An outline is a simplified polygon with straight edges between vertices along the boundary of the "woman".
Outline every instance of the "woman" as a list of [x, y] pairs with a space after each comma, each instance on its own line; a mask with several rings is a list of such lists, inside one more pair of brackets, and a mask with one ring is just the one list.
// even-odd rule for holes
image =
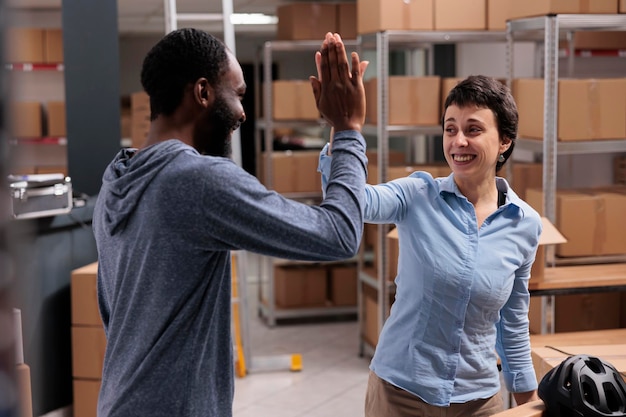
[[[434, 178], [426, 172], [415, 172], [407, 177], [366, 188], [365, 222], [395, 224], [398, 230], [400, 245], [395, 301], [383, 328], [371, 363], [366, 402], [366, 416], [489, 416], [503, 409], [497, 360], [499, 355], [506, 385], [518, 404], [537, 399], [537, 383], [531, 359], [528, 325], [529, 292], [528, 284], [541, 230], [540, 216], [516, 195], [505, 180], [495, 175], [511, 155], [517, 133], [518, 115], [516, 106], [508, 88], [491, 77], [471, 76], [458, 84], [447, 96], [442, 119], [444, 155], [453, 173], [446, 178]], [[321, 153], [320, 164], [324, 185], [331, 157], [329, 144]]]

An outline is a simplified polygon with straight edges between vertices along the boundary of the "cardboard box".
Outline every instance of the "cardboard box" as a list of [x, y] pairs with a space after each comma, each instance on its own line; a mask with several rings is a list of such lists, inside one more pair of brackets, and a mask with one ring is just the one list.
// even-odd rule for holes
[[[557, 256], [585, 256], [594, 255], [595, 235], [598, 225], [597, 211], [596, 206], [601, 204], [598, 198], [573, 191], [565, 191], [557, 190], [556, 201], [556, 226], [567, 239], [567, 243], [558, 245], [555, 252]], [[528, 189], [526, 195], [526, 201], [541, 214], [543, 213], [543, 191], [539, 189]]]
[[449, 92], [461, 81], [465, 79], [462, 77], [445, 77], [441, 79], [441, 85], [440, 100], [441, 104], [440, 107], [443, 115], [445, 102], [447, 99]]
[[563, 141], [617, 139], [621, 139], [626, 137], [626, 78], [617, 79], [567, 79], [559, 80], [558, 101], [559, 105], [558, 114], [558, 138]]
[[[360, 285], [362, 286], [362, 300], [361, 313], [362, 321], [361, 334], [364, 340], [373, 347], [377, 345], [379, 334], [379, 320], [383, 318], [379, 314], [378, 292], [377, 290], [362, 282]], [[388, 307], [384, 317], [389, 317], [391, 307], [395, 299], [394, 294], [389, 294]], [[375, 275], [375, 271], [371, 269], [367, 269], [365, 272], [371, 275]]]
[[364, 223], [364, 232], [363, 236], [362, 241], [366, 248], [371, 249], [376, 245], [377, 235], [378, 235], [377, 230], [378, 224]]
[[150, 101], [149, 97], [147, 93], [143, 91], [139, 91], [137, 92], [131, 93], [130, 98], [130, 104], [131, 114], [139, 112], [144, 113], [150, 113]]
[[73, 379], [73, 396], [74, 400], [73, 405], [73, 412], [76, 417], [97, 417], [97, 405], [98, 397], [101, 385], [101, 380], [89, 380]]
[[595, 0], [591, 1], [585, 0], [528, 0], [524, 1], [511, 1], [511, 18], [517, 18], [546, 15], [549, 14], [581, 14], [590, 13], [601, 14], [606, 13], [611, 14], [617, 12], [617, 0]]
[[137, 148], [141, 147], [144, 143], [150, 130], [150, 123], [151, 111], [149, 97], [144, 91], [131, 93], [130, 100], [130, 130], [131, 146]]
[[274, 267], [275, 303], [278, 307], [286, 308], [313, 307], [327, 306], [327, 272], [325, 266], [315, 265], [277, 265]]
[[620, 325], [621, 293], [617, 292], [607, 292], [603, 293], [564, 295], [558, 296], [555, 300], [555, 332], [571, 332], [591, 330], [610, 329], [618, 328]]
[[506, 21], [509, 19], [511, 6], [511, 1], [507, 0], [487, 0], [487, 30], [494, 31], [506, 31]]
[[63, 48], [63, 33], [61, 29], [44, 29], [44, 59], [46, 63], [61, 63], [64, 61]]
[[574, 38], [573, 41], [575, 49], [592, 50], [603, 50], [626, 49], [626, 32], [622, 31], [578, 31], [573, 34]]
[[99, 310], [97, 296], [97, 272], [98, 264], [95, 262], [72, 271], [70, 284], [71, 296], [71, 316], [72, 324], [77, 325], [102, 326], [102, 322]]
[[42, 117], [42, 104], [39, 102], [10, 102], [10, 115], [12, 136], [19, 138], [39, 138], [43, 136]]
[[616, 190], [612, 191], [607, 189], [606, 191], [602, 190], [592, 191], [592, 193], [600, 198], [604, 200], [604, 211], [599, 228], [596, 232], [599, 236], [599, 252], [604, 255], [617, 255], [626, 254], [626, 219], [624, 215], [626, 212], [626, 192]]
[[272, 82], [272, 112], [274, 120], [319, 120], [320, 117], [309, 80], [278, 80]]
[[[414, 77], [410, 76], [390, 76], [388, 80], [389, 111], [388, 120], [389, 125], [438, 125], [440, 121], [440, 110], [441, 78], [437, 76]], [[367, 123], [378, 124], [377, 78], [372, 78], [365, 82], [366, 98], [366, 119]]]
[[272, 82], [272, 116], [274, 120], [295, 120], [299, 118], [297, 94], [298, 94], [298, 87], [296, 81], [288, 80], [277, 80]]
[[529, 138], [543, 138], [544, 89], [544, 80], [539, 78], [519, 78], [512, 81], [512, 93], [516, 102], [519, 114], [518, 133], [518, 137]]
[[[619, 292], [615, 293], [605, 292], [601, 293], [594, 293], [570, 295], [556, 295], [554, 299], [554, 315], [552, 320], [555, 333], [572, 332], [582, 332], [603, 329], [617, 329], [625, 318], [623, 311], [623, 304]], [[531, 297], [529, 310], [530, 332], [536, 334], [540, 334], [542, 321], [541, 306], [541, 297]], [[573, 335], [576, 333], [568, 333]]]
[[[558, 83], [558, 122], [557, 133], [559, 141], [571, 141], [617, 139], [626, 137], [626, 77], [616, 79], [561, 79]], [[514, 79], [513, 84], [513, 94], [517, 104], [520, 117], [518, 131], [520, 137], [533, 138], [543, 138], [544, 89], [543, 79]]]
[[45, 62], [44, 45], [44, 30], [39, 28], [22, 28], [8, 27], [6, 30], [7, 44], [5, 62], [14, 63], [41, 63]]
[[150, 129], [150, 122], [146, 121], [139, 121], [133, 120], [130, 127], [131, 137], [131, 147], [135, 148], [139, 148], [143, 146], [147, 139]]
[[50, 101], [46, 103], [47, 135], [51, 137], [67, 137], [66, 118], [66, 106], [64, 101]]
[[106, 345], [106, 339], [103, 327], [89, 326], [72, 326], [72, 375], [76, 378], [99, 379], [102, 377], [102, 370]]
[[278, 6], [277, 9], [278, 22], [277, 29], [277, 40], [318, 40], [322, 41], [327, 32], [337, 32], [337, 9], [335, 5], [330, 3], [307, 2], [305, 3], [295, 3]]
[[357, 39], [357, 8], [356, 3], [337, 3], [337, 32], [341, 35], [342, 39]]
[[357, 306], [357, 265], [334, 265], [330, 267], [330, 301], [335, 306]]
[[621, 307], [620, 316], [620, 327], [622, 328], [626, 328], [626, 292], [622, 292], [621, 295], [621, 299], [620, 303]]
[[399, 254], [399, 237], [397, 228], [394, 227], [387, 235], [387, 254], [388, 258], [386, 275], [387, 279], [391, 281], [395, 280], [397, 274], [397, 270]]
[[122, 138], [129, 138], [130, 140], [132, 133], [131, 135], [132, 118], [130, 112], [128, 113], [121, 113], [120, 116], [120, 126], [121, 134]]
[[616, 344], [608, 344], [604, 345], [600, 344], [594, 345], [590, 344], [580, 345], [565, 345], [556, 343], [552, 345], [555, 348], [547, 347], [532, 347], [532, 354], [537, 380], [540, 381], [547, 372], [562, 363], [568, 356], [573, 355], [584, 354], [601, 358], [607, 361], [617, 369], [621, 373], [626, 372], [626, 344], [622, 343]]
[[388, 30], [434, 30], [434, 0], [357, 0], [357, 30], [358, 34], [365, 34]]
[[[321, 175], [317, 172], [317, 168], [319, 157], [319, 151], [277, 151], [271, 153], [272, 162], [272, 180], [270, 188], [280, 193], [321, 193]], [[261, 182], [269, 186], [265, 178], [265, 169], [266, 159], [268, 154], [264, 153], [260, 166], [260, 176]]]
[[614, 158], [614, 183], [619, 184], [626, 185], [626, 156], [619, 155]]
[[544, 275], [546, 263], [545, 251], [547, 245], [558, 244], [568, 242], [565, 238], [549, 220], [548, 218], [542, 217], [542, 232], [539, 241], [539, 245], [535, 259], [531, 269], [531, 281], [536, 282], [544, 279]]
[[311, 193], [322, 192], [321, 178], [321, 174], [317, 172], [317, 168], [319, 161], [319, 151], [297, 151], [292, 153], [293, 165], [293, 176], [295, 180], [294, 189], [293, 191], [297, 193]]
[[[624, 193], [587, 190], [557, 190], [556, 197], [556, 226], [567, 239], [568, 243], [560, 244], [556, 247], [556, 255], [563, 257], [574, 257], [623, 254], [624, 246], [623, 238], [626, 234], [626, 224], [623, 215], [626, 202]], [[543, 209], [543, 191], [538, 189], [528, 189], [527, 194], [527, 202], [541, 213]]]
[[526, 200], [526, 190], [532, 188], [541, 189], [543, 186], [543, 163], [528, 163], [515, 161], [511, 161], [512, 178], [510, 182], [511, 187], [522, 200]]
[[487, 26], [486, 21], [487, 9], [486, 0], [435, 0], [435, 17], [434, 30], [485, 30]]
[[[284, 152], [273, 152], [269, 155], [266, 151], [261, 159], [260, 174], [260, 179], [263, 184], [279, 193], [291, 193], [295, 188], [295, 179], [293, 175], [293, 160], [291, 151], [286, 151]], [[266, 179], [266, 175], [265, 168], [267, 163], [266, 158], [271, 158], [272, 171], [271, 184]]]
[[60, 173], [64, 175], [64, 176], [68, 176], [68, 167], [65, 165], [52, 165], [48, 166], [36, 166], [35, 169], [34, 173], [39, 174], [49, 174]]
[[537, 400], [535, 401], [529, 402], [522, 405], [513, 407], [499, 413], [493, 415], [493, 417], [545, 417], [547, 416], [544, 403], [542, 400]]
[[363, 326], [361, 330], [363, 339], [372, 346], [376, 346], [378, 341], [379, 332], [378, 327], [378, 308], [377, 293], [375, 289], [363, 283], [362, 284], [363, 305], [361, 314]]

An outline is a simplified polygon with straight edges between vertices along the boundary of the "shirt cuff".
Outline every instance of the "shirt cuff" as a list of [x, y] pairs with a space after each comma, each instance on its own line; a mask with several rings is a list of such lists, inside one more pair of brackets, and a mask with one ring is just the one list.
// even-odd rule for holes
[[527, 369], [529, 370], [521, 372], [502, 371], [505, 383], [507, 390], [513, 393], [522, 392], [527, 392], [531, 391], [536, 390], [538, 385], [534, 368]]

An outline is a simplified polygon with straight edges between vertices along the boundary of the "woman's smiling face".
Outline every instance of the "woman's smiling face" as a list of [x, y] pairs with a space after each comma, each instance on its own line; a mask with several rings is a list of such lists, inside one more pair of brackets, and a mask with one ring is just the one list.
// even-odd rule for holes
[[495, 116], [491, 109], [472, 106], [460, 107], [454, 104], [446, 109], [444, 120], [443, 149], [446, 160], [454, 173], [455, 177], [461, 180], [478, 181], [495, 177], [497, 160], [500, 154], [507, 150], [510, 145], [510, 140], [501, 141]]

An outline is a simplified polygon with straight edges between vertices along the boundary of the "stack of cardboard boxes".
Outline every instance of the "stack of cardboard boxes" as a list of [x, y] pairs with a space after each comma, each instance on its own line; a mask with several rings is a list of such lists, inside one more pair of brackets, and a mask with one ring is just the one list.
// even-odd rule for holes
[[471, 31], [475, 30], [504, 31], [506, 27], [506, 20], [511, 19], [550, 14], [582, 14], [586, 13], [605, 14], [625, 13], [624, 0], [596, 0], [592, 2], [585, 0], [536, 0], [526, 1], [504, 0], [357, 0], [357, 33], [364, 34], [387, 30], [446, 31]]
[[148, 94], [142, 91], [141, 91], [131, 94], [130, 101], [130, 108], [129, 117], [131, 146], [137, 148], [142, 146], [147, 137], [150, 127], [150, 103]]
[[82, 417], [96, 417], [98, 393], [100, 389], [104, 356], [106, 345], [106, 338], [98, 307], [96, 278], [97, 274], [97, 262], [72, 271], [70, 288], [71, 292], [72, 343], [72, 369], [73, 381], [74, 415]]
[[310, 151], [304, 150], [298, 151], [275, 151], [269, 154], [264, 153], [260, 162], [260, 181], [269, 186], [270, 182], [266, 180], [265, 166], [267, 158], [271, 158], [272, 169], [271, 176], [271, 188], [277, 192], [285, 194], [298, 193], [321, 193], [321, 176], [317, 172], [317, 168], [319, 157], [319, 150]]
[[[559, 141], [580, 141], [622, 139], [626, 139], [626, 78], [613, 78], [609, 79], [559, 79], [558, 84], [558, 119], [557, 136]], [[544, 126], [544, 80], [536, 78], [523, 78], [513, 80], [512, 89], [518, 108], [520, 119], [518, 136], [525, 138], [542, 139]]]
[[277, 8], [278, 23], [277, 30], [277, 40], [322, 40], [327, 32], [340, 33], [343, 39], [355, 39], [357, 35], [356, 28], [356, 4], [346, 2], [330, 3], [312, 2], [301, 2], [283, 5]]
[[275, 304], [280, 308], [308, 308], [341, 307], [352, 307], [357, 305], [357, 270], [356, 263], [334, 263], [320, 264], [316, 263], [284, 264], [277, 263], [274, 268]]
[[19, 27], [8, 27], [6, 36], [8, 41], [5, 59], [9, 63], [32, 64], [58, 64], [63, 62], [63, 54], [62, 29]]

